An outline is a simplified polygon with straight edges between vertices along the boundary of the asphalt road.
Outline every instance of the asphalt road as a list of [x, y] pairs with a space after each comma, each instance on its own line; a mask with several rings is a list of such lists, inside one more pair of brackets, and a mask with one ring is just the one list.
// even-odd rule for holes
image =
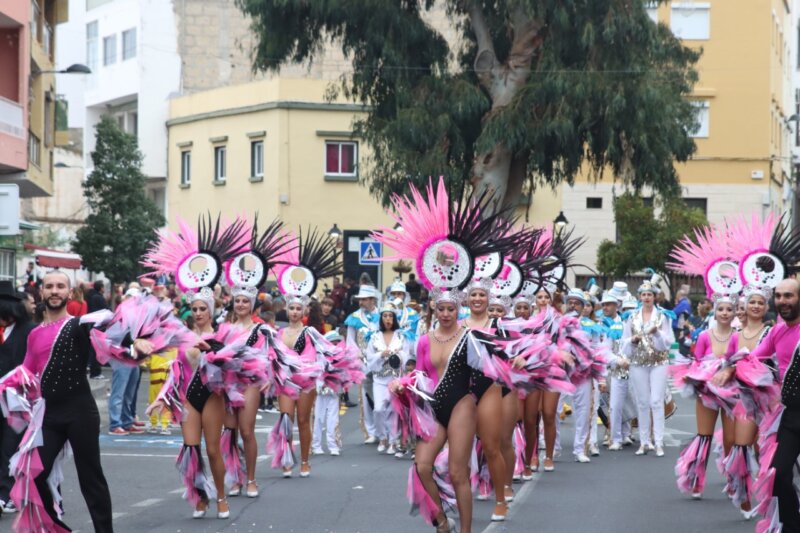
[[[231, 518], [220, 521], [212, 511], [203, 520], [191, 520], [191, 507], [181, 499], [182, 488], [173, 462], [181, 444], [179, 430], [173, 429], [173, 436], [150, 435], [121, 437], [101, 435], [102, 462], [112, 493], [116, 532], [318, 532], [322, 533], [375, 532], [403, 533], [432, 530], [418, 517], [409, 517], [405, 491], [409, 462], [378, 454], [373, 446], [364, 445], [358, 425], [358, 409], [350, 409], [342, 418], [343, 449], [340, 457], [312, 456], [312, 477], [284, 479], [270, 468], [264, 450], [267, 434], [278, 415], [266, 414], [256, 423], [260, 454], [257, 475], [262, 494], [257, 498], [230, 498]], [[755, 523], [744, 521], [721, 491], [724, 483], [711, 462], [706, 493], [702, 501], [691, 500], [676, 490], [673, 468], [680, 447], [694, 434], [693, 402], [679, 399], [679, 412], [667, 422], [666, 457], [635, 457], [633, 447], [614, 453], [605, 450], [589, 464], [572, 463], [569, 451], [573, 426], [569, 417], [561, 428], [566, 453], [557, 460], [555, 473], [538, 473], [532, 482], [514, 486], [517, 494], [506, 523], [490, 524], [493, 502], [475, 502], [473, 532], [676, 532], [751, 532]], [[65, 521], [77, 531], [93, 531], [77, 482], [74, 467], [70, 462], [62, 488], [66, 511]], [[144, 382], [139, 397], [143, 412], [147, 386]], [[9, 517], [0, 518], [0, 531], [8, 531]], [[103, 390], [99, 390], [100, 408], [104, 411]]]

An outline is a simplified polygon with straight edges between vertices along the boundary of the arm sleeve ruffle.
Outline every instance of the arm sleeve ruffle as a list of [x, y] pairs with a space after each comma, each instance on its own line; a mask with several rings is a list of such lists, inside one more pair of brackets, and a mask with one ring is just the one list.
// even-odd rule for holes
[[390, 387], [390, 392], [395, 384], [402, 386], [401, 392], [391, 392], [390, 397], [389, 426], [393, 437], [402, 437], [401, 442], [410, 442], [406, 439], [421, 439], [427, 442], [434, 437], [438, 430], [438, 423], [435, 417], [431, 404], [433, 400], [428, 391], [432, 390], [432, 384], [423, 372], [415, 371], [394, 381]]
[[362, 382], [365, 378], [362, 368], [359, 351], [353, 349], [342, 343], [335, 345], [327, 340], [315, 328], [306, 328], [307, 339], [306, 351], [310, 343], [317, 355], [317, 360], [321, 370], [318, 380], [324, 385], [338, 394], [348, 389], [350, 385]]
[[172, 348], [185, 349], [196, 345], [199, 341], [199, 337], [188, 329], [182, 322], [173, 315], [171, 303], [159, 301], [150, 294], [128, 299], [122, 302], [113, 313], [105, 310], [85, 315], [79, 319], [81, 324], [91, 326], [90, 338], [97, 355], [97, 361], [104, 365], [111, 358], [128, 364], [137, 365], [138, 361], [132, 349], [132, 345], [135, 339], [146, 339], [154, 346], [154, 354]]

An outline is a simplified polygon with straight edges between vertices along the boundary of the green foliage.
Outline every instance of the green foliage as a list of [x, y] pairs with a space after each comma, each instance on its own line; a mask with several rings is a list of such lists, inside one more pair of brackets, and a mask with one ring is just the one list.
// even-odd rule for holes
[[103, 273], [114, 282], [131, 281], [142, 272], [139, 261], [154, 236], [154, 230], [165, 223], [157, 207], [145, 194], [146, 179], [141, 170], [142, 156], [138, 149], [135, 137], [122, 131], [111, 117], [103, 117], [96, 129], [96, 149], [91, 153], [94, 169], [84, 183], [84, 195], [90, 210], [85, 226], [78, 230], [72, 250], [81, 255], [83, 263], [87, 269]]
[[[326, 46], [338, 46], [353, 63], [353, 73], [344, 75], [336, 88], [349, 98], [369, 105], [369, 113], [353, 125], [373, 151], [363, 174], [373, 194], [385, 204], [393, 192], [402, 192], [411, 181], [421, 184], [430, 176], [444, 175], [452, 184], [463, 184], [476, 176], [473, 162], [501, 144], [510, 149], [516, 164], [524, 168], [527, 188], [571, 183], [577, 173], [588, 167], [592, 179], [601, 179], [608, 168], [616, 179], [637, 190], [647, 186], [667, 195], [678, 195], [679, 187], [673, 161], [686, 161], [696, 147], [686, 131], [696, 127], [695, 111], [686, 98], [698, 77], [693, 67], [700, 55], [682, 45], [665, 26], [652, 23], [644, 9], [644, 0], [443, 0], [455, 33], [451, 43], [424, 19], [435, 0], [378, 1], [374, 0], [235, 0], [244, 13], [252, 18], [256, 43], [254, 70], [274, 70], [289, 62], [303, 62], [319, 57]], [[480, 47], [472, 26], [477, 22], [486, 26], [495, 58], [493, 77], [499, 84], [510, 69], [522, 74], [522, 83], [514, 87], [509, 98], [499, 98], [478, 76], [474, 64]], [[541, 28], [535, 36], [522, 38], [524, 21]]]
[[619, 242], [604, 240], [598, 248], [597, 267], [603, 275], [612, 275], [619, 278], [650, 267], [661, 273], [666, 273], [665, 264], [673, 247], [685, 234], [691, 233], [695, 228], [709, 224], [701, 209], [687, 208], [680, 197], [669, 197], [659, 203], [659, 213], [657, 218], [652, 206], [647, 205], [638, 193], [625, 193], [614, 200], [614, 213]]

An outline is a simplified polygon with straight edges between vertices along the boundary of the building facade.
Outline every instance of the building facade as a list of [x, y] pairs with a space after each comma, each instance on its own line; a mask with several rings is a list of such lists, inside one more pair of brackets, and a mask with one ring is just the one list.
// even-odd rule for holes
[[[691, 48], [702, 48], [702, 56], [697, 66], [699, 79], [690, 98], [698, 108], [699, 128], [692, 134], [698, 148], [691, 161], [676, 166], [687, 205], [703, 209], [712, 224], [739, 214], [791, 211], [793, 204], [792, 166], [792, 135], [795, 125], [788, 120], [795, 111], [793, 84], [792, 50], [797, 40], [796, 13], [792, 13], [789, 0], [773, 0], [753, 2], [733, 2], [722, 0], [693, 1], [670, 2], [647, 10], [653, 20], [666, 25]], [[616, 232], [613, 211], [613, 198], [625, 190], [608, 181], [596, 185], [577, 178], [575, 186], [562, 186], [563, 210], [570, 223], [576, 225], [576, 234], [587, 236], [587, 242], [578, 253], [577, 262], [593, 268], [596, 262], [597, 247], [604, 239], [615, 240]], [[590, 269], [577, 269], [578, 274], [588, 274]]]
[[92, 171], [91, 153], [95, 146], [95, 127], [103, 115], [109, 115], [116, 119], [121, 129], [135, 136], [143, 156], [143, 171], [148, 179], [147, 190], [149, 197], [164, 211], [166, 206], [165, 191], [167, 159], [166, 150], [166, 121], [168, 114], [169, 99], [180, 92], [181, 61], [177, 51], [177, 27], [171, 3], [158, 0], [85, 0], [74, 11], [74, 23], [64, 32], [78, 37], [70, 45], [92, 71], [82, 86], [78, 85], [69, 87], [69, 99], [73, 107], [83, 108], [82, 118], [71, 114], [71, 127], [83, 128], [84, 166], [87, 174]]
[[351, 126], [354, 116], [363, 111], [361, 106], [345, 102], [326, 102], [323, 98], [326, 83], [320, 80], [274, 78], [196, 93], [171, 100], [168, 128], [169, 170], [167, 192], [170, 224], [174, 226], [177, 216], [192, 222], [209, 211], [229, 217], [258, 213], [260, 220], [266, 222], [278, 217], [294, 230], [314, 228], [327, 233], [335, 224], [341, 232], [340, 248], [348, 268], [346, 274], [356, 278], [362, 271], [368, 272], [376, 283], [393, 279], [392, 266], [359, 265], [359, 245], [378, 224], [392, 224], [391, 219], [358, 181], [360, 164], [365, 155], [363, 143], [352, 135]]
[[6, 0], [0, 4], [0, 97], [0, 183], [17, 183], [22, 197], [45, 196], [53, 193], [53, 153], [58, 141], [56, 134], [57, 100], [55, 70], [55, 57], [56, 41], [54, 28], [68, 19], [68, 0]]

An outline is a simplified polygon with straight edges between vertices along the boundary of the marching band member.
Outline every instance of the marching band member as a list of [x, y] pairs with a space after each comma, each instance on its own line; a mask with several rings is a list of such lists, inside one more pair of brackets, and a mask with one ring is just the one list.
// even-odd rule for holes
[[670, 318], [655, 303], [655, 296], [659, 290], [651, 281], [647, 280], [639, 286], [638, 291], [641, 307], [633, 311], [625, 323], [622, 339], [622, 351], [630, 362], [630, 378], [634, 387], [637, 404], [640, 446], [635, 455], [644, 455], [649, 451], [655, 450], [657, 456], [661, 458], [664, 454], [663, 442], [664, 434], [664, 399], [666, 392], [667, 377], [668, 351], [674, 339]]
[[624, 330], [624, 321], [618, 310], [627, 295], [627, 284], [619, 285], [617, 281], [612, 289], [604, 293], [601, 303], [603, 314], [603, 341], [611, 355], [608, 369], [610, 380], [610, 420], [611, 442], [608, 451], [620, 451], [623, 446], [632, 444], [631, 435], [631, 419], [636, 416], [636, 407], [629, 378], [630, 362], [621, 351], [621, 341]]
[[[361, 285], [358, 293], [353, 297], [359, 301], [360, 307], [345, 319], [344, 324], [347, 328], [346, 344], [349, 349], [359, 351], [366, 366], [366, 351], [372, 335], [379, 329], [379, 315], [377, 308], [379, 297], [379, 293], [373, 286]], [[364, 444], [373, 444], [377, 442], [374, 418], [374, 404], [372, 388], [372, 373], [366, 372], [366, 378], [361, 385], [361, 399], [360, 424], [365, 436]]]

